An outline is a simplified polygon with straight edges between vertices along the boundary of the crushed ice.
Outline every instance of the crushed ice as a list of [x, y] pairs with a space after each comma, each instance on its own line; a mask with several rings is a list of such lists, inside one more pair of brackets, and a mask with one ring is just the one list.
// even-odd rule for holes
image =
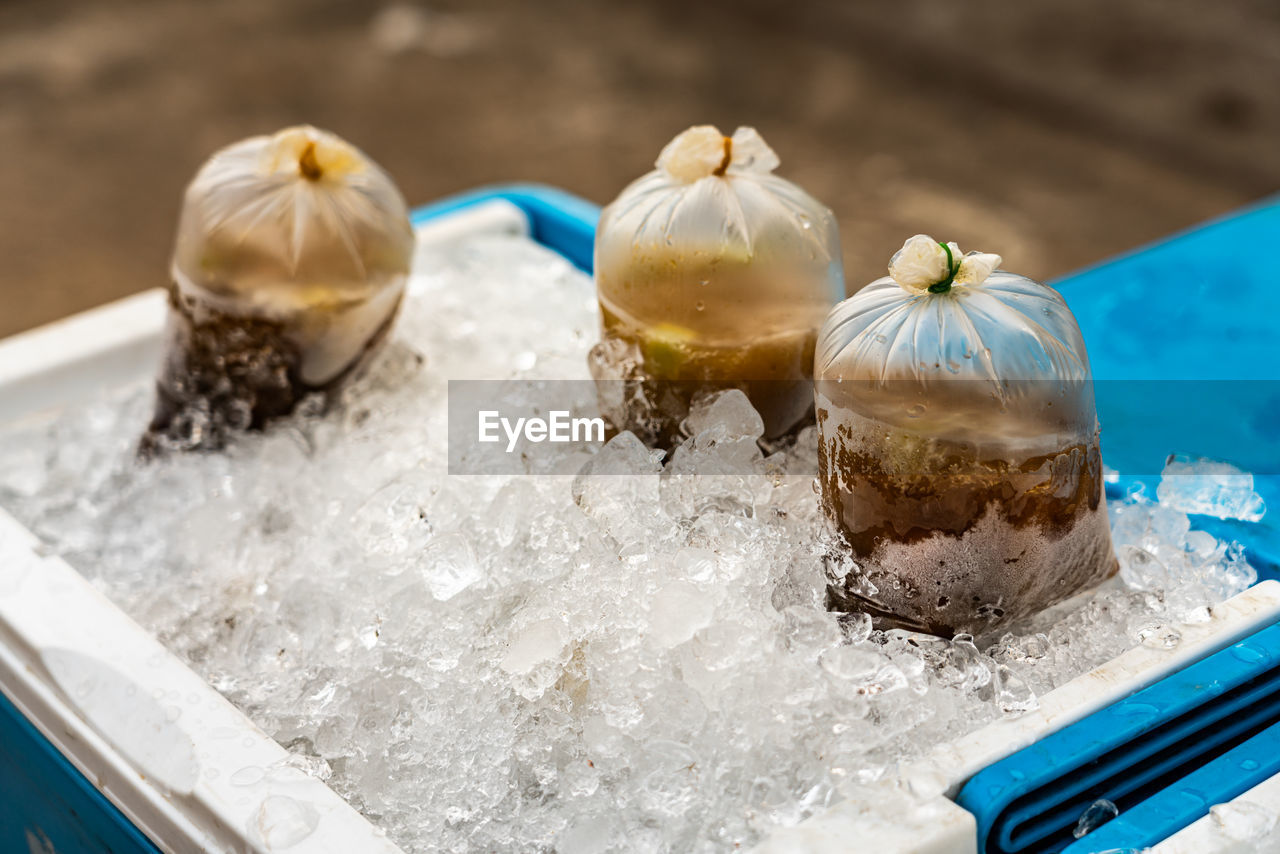
[[1253, 475], [1225, 462], [1176, 454], [1170, 457], [1163, 471], [1157, 490], [1158, 501], [1175, 509], [1188, 513], [1203, 514], [1225, 519], [1238, 519], [1246, 521], [1260, 521], [1266, 512], [1264, 499], [1255, 492]]
[[1116, 805], [1112, 801], [1105, 799], [1099, 799], [1091, 804], [1081, 815], [1073, 831], [1073, 836], [1077, 839], [1082, 838], [1112, 819], [1118, 816], [1119, 811]]
[[1240, 842], [1253, 843], [1257, 851], [1275, 850], [1280, 840], [1276, 833], [1278, 817], [1273, 810], [1242, 798], [1232, 802], [1211, 806], [1210, 813], [1213, 823], [1227, 838]]
[[[1112, 507], [1123, 576], [996, 639], [941, 639], [873, 630], [867, 615], [835, 615], [823, 610], [823, 580], [848, 570], [825, 538], [813, 485], [815, 435], [807, 430], [788, 451], [761, 453], [759, 417], [737, 392], [706, 400], [689, 419], [690, 438], [665, 461], [625, 432], [606, 444], [578, 476], [446, 476], [445, 378], [586, 378], [585, 358], [598, 326], [591, 282], [558, 258], [521, 240], [486, 238], [422, 255], [391, 348], [335, 411], [245, 438], [223, 455], [176, 456], [138, 468], [132, 454], [151, 402], [145, 382], [0, 432], [0, 502], [296, 755], [296, 768], [322, 777], [406, 850], [728, 851], [814, 813], [862, 785], [891, 775], [941, 741], [1037, 707], [1037, 696], [1135, 645], [1175, 646], [1180, 622], [1246, 587], [1256, 578], [1239, 548], [1191, 528], [1185, 512], [1221, 498], [1240, 514], [1239, 479], [1156, 502], [1138, 493]], [[294, 834], [309, 818], [275, 809], [262, 827]]]

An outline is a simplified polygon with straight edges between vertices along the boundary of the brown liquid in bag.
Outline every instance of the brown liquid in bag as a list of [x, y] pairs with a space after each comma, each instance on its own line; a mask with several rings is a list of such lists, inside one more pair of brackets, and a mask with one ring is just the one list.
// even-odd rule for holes
[[[820, 405], [819, 475], [824, 513], [832, 519], [861, 569], [856, 575], [828, 586], [828, 605], [835, 610], [869, 612], [882, 624], [947, 636], [962, 632], [980, 634], [1001, 623], [1025, 617], [1115, 573], [1118, 564], [1111, 553], [1098, 443], [1080, 444], [1014, 461], [978, 455], [972, 445], [910, 436], [860, 419], [841, 419]], [[882, 452], [891, 443], [911, 450], [897, 455]], [[867, 581], [876, 591], [867, 596]]]
[[293, 412], [306, 397], [334, 390], [362, 366], [386, 336], [396, 315], [409, 269], [414, 241], [404, 202], [389, 177], [359, 151], [333, 135], [307, 126], [242, 141], [214, 154], [187, 188], [173, 259], [165, 355], [157, 380], [156, 407], [139, 452], [218, 449], [237, 431], [258, 429]]
[[995, 269], [1002, 259], [982, 253], [961, 256], [957, 247], [917, 234], [890, 263], [891, 276], [872, 283], [832, 311], [818, 337], [815, 375], [822, 507], [858, 568], [829, 584], [827, 601], [832, 609], [869, 612], [879, 625], [947, 635], [984, 633], [1061, 601], [1111, 576], [1119, 567], [1111, 548], [1091, 373], [1079, 328], [1061, 296], [1043, 284]]
[[[263, 429], [272, 421], [292, 414], [306, 398], [315, 396], [322, 407], [327, 403], [322, 396], [338, 387], [372, 357], [390, 330], [399, 304], [398, 295], [380, 326], [367, 338], [354, 358], [324, 382], [307, 381], [303, 376], [304, 354], [291, 327], [301, 321], [291, 323], [226, 314], [197, 304], [172, 285], [169, 293], [170, 313], [166, 333], [166, 353], [156, 384], [156, 400], [153, 415], [138, 451], [146, 457], [166, 449], [218, 450], [234, 432]], [[344, 322], [341, 316], [326, 316], [325, 324]]]
[[648, 444], [667, 448], [678, 441], [680, 424], [687, 415], [692, 398], [700, 393], [731, 388], [742, 389], [763, 418], [766, 439], [776, 439], [812, 422], [812, 367], [817, 328], [828, 305], [771, 304], [776, 295], [752, 290], [732, 300], [716, 301], [722, 308], [704, 322], [697, 308], [692, 316], [680, 316], [679, 285], [654, 284], [645, 290], [652, 296], [670, 293], [667, 315], [677, 319], [647, 324], [628, 319], [607, 300], [607, 282], [601, 282], [602, 343], [592, 352], [591, 365], [594, 378], [602, 383], [621, 382], [626, 389], [621, 402], [605, 413], [614, 424], [634, 431]]
[[588, 360], [604, 414], [616, 430], [632, 430], [650, 446], [670, 448], [681, 439], [680, 427], [696, 394], [732, 388], [741, 388], [763, 417], [766, 439], [777, 439], [812, 421], [812, 360], [818, 327], [843, 290], [838, 237], [832, 213], [793, 184], [771, 174], [778, 159], [753, 130], [741, 127], [730, 139], [709, 126], [682, 132], [663, 152], [654, 171], [634, 182], [603, 211], [596, 240], [595, 272], [602, 317], [602, 340]]

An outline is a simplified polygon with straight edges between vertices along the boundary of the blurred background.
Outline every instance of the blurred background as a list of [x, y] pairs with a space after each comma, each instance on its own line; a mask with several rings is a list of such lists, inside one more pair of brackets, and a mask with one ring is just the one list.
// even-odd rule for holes
[[922, 231], [1004, 255], [1008, 269], [1051, 278], [1280, 190], [1280, 4], [1272, 0], [876, 0], [872, 2], [735, 0], [378, 2], [327, 0], [123, 0], [94, 4], [52, 0], [0, 0], [0, 337], [165, 281], [181, 190], [207, 154], [239, 138], [305, 121], [343, 134], [391, 171], [412, 204], [488, 182], [519, 179], [552, 183], [602, 203], [651, 166], [663, 144], [690, 124], [755, 125], [783, 159], [779, 171], [833, 207], [841, 223], [850, 290], [877, 276], [905, 236]]

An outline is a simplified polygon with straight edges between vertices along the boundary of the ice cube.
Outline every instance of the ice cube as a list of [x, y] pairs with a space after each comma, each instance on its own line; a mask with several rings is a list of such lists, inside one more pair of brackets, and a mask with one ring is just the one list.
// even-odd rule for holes
[[1121, 578], [1133, 589], [1147, 591], [1161, 590], [1169, 586], [1171, 580], [1168, 568], [1153, 554], [1146, 549], [1126, 544], [1118, 547], [1117, 551], [1121, 568]]
[[1210, 812], [1213, 820], [1229, 838], [1242, 842], [1260, 842], [1276, 828], [1278, 816], [1274, 811], [1258, 804], [1245, 800], [1238, 800], [1212, 806]]
[[609, 440], [572, 481], [572, 496], [576, 504], [606, 532], [622, 543], [640, 542], [645, 539], [661, 512], [658, 505], [659, 483], [655, 475], [661, 471], [661, 452], [650, 451], [633, 433], [623, 432]]
[[839, 615], [839, 625], [846, 639], [853, 644], [859, 644], [867, 640], [872, 635], [873, 623], [871, 616], [863, 612], [850, 612]]
[[1145, 646], [1157, 649], [1173, 649], [1181, 642], [1181, 633], [1175, 628], [1159, 621], [1152, 620], [1148, 617], [1141, 615], [1134, 621], [1131, 633], [1135, 640]]
[[510, 674], [521, 675], [527, 674], [539, 665], [557, 658], [564, 648], [566, 641], [563, 625], [557, 618], [547, 618], [533, 623], [522, 630], [512, 639], [509, 649], [502, 659], [500, 665], [501, 669]]
[[683, 429], [691, 437], [700, 438], [701, 443], [741, 439], [758, 440], [764, 433], [763, 420], [744, 393], [738, 388], [701, 395], [692, 401], [689, 413], [684, 422]]
[[998, 685], [996, 700], [1002, 712], [1009, 717], [1015, 717], [1039, 708], [1038, 698], [1024, 680], [1014, 671], [1006, 665], [1000, 664], [997, 669], [995, 676]]
[[696, 632], [710, 623], [713, 614], [714, 600], [694, 585], [681, 581], [674, 581], [665, 585], [655, 594], [649, 607], [650, 613], [649, 636], [659, 646], [665, 648], [673, 647], [691, 639]]
[[902, 670], [880, 653], [865, 646], [840, 646], [824, 652], [818, 659], [822, 669], [837, 679], [846, 681], [852, 685], [859, 694], [874, 695], [890, 693], [907, 687], [907, 679]]
[[424, 551], [421, 561], [421, 573], [430, 591], [435, 598], [442, 601], [449, 600], [482, 579], [483, 574], [471, 544], [459, 534], [446, 534], [432, 540]]
[[1183, 512], [1206, 515], [1224, 519], [1236, 519], [1255, 522], [1262, 519], [1266, 511], [1265, 502], [1254, 490], [1254, 476], [1227, 462], [1185, 455], [1176, 454], [1170, 456], [1163, 470], [1157, 492], [1159, 501]]
[[843, 638], [839, 622], [834, 615], [805, 606], [789, 606], [783, 612], [785, 638], [788, 648], [795, 654], [815, 656], [830, 648], [837, 646]]
[[1119, 811], [1114, 803], [1106, 799], [1099, 799], [1092, 803], [1081, 815], [1073, 831], [1073, 836], [1077, 839], [1082, 838], [1118, 815]]
[[934, 646], [940, 648], [936, 663], [936, 675], [940, 682], [956, 687], [965, 692], [974, 691], [991, 683], [993, 662], [979, 651], [974, 644], [972, 636], [965, 634], [958, 634], [950, 642], [942, 641]]
[[313, 806], [285, 795], [272, 795], [264, 799], [250, 822], [248, 830], [250, 837], [270, 850], [293, 846], [310, 836], [319, 823], [320, 817]]

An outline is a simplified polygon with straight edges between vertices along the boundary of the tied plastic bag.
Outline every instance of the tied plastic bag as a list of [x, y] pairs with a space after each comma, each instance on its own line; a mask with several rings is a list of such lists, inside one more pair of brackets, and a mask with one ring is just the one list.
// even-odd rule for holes
[[843, 295], [843, 277], [838, 233], [833, 213], [797, 186], [772, 174], [780, 161], [754, 129], [741, 127], [729, 138], [711, 126], [700, 126], [682, 132], [661, 152], [656, 169], [631, 184], [602, 213], [595, 246], [595, 272], [604, 333], [590, 360], [604, 414], [619, 429], [630, 429], [651, 445], [669, 446], [677, 437], [693, 394], [719, 389], [740, 387], [763, 416], [767, 438], [782, 436], [812, 417], [811, 361], [817, 330], [829, 310]]
[[220, 447], [232, 431], [261, 427], [293, 411], [310, 393], [332, 391], [368, 359], [390, 328], [404, 290], [415, 242], [404, 200], [389, 176], [364, 154], [333, 134], [305, 126], [247, 139], [219, 151], [204, 164], [186, 190], [173, 257], [166, 349], [158, 379], [155, 415], [141, 446], [144, 453], [162, 448], [209, 449]]
[[958, 247], [917, 234], [890, 261], [890, 276], [877, 280], [835, 308], [820, 332], [815, 365], [822, 505], [862, 568], [829, 586], [829, 604], [835, 609], [868, 611], [882, 623], [939, 634], [980, 633], [1061, 600], [1115, 573], [1102, 481], [1099, 435], [1089, 361], [1078, 325], [1059, 293], [1045, 285], [997, 269], [1001, 257], [982, 253], [960, 254]]

